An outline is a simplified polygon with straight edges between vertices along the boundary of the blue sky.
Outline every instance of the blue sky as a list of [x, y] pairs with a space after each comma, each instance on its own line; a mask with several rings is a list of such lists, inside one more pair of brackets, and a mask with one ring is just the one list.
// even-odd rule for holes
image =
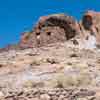
[[30, 30], [37, 20], [38, 20], [39, 16], [46, 15], [54, 13], [58, 13], [63, 12], [75, 17], [76, 18], [79, 20], [84, 12], [87, 10], [93, 10], [100, 11], [100, 0], [0, 0], [0, 47], [3, 47], [9, 44], [17, 43], [19, 41], [21, 32], [25, 31]]

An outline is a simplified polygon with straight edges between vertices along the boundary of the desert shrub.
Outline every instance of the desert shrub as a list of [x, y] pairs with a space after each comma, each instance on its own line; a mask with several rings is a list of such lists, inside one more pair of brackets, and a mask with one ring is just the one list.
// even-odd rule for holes
[[28, 87], [32, 88], [34, 83], [33, 82], [32, 80], [28, 80], [26, 81], [25, 81], [23, 85], [24, 87]]
[[91, 76], [87, 73], [83, 73], [85, 72], [75, 75], [66, 75], [63, 73], [59, 73], [54, 76], [56, 77], [52, 77], [54, 78], [50, 81], [49, 82], [49, 86], [52, 87], [64, 88], [75, 87], [79, 86], [77, 87], [82, 86], [86, 86], [90, 85], [92, 80]]

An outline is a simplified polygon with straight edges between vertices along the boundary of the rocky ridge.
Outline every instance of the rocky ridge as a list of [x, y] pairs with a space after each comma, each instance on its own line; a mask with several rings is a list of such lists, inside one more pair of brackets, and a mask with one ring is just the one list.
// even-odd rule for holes
[[83, 16], [79, 23], [74, 17], [61, 13], [59, 14], [53, 14], [48, 16], [44, 16], [40, 17], [40, 18], [36, 24], [31, 31], [27, 32], [23, 32], [21, 35], [20, 42], [18, 44], [14, 45], [10, 45], [5, 48], [1, 48], [0, 51], [6, 51], [10, 49], [22, 49], [35, 47], [35, 48], [48, 45], [49, 44], [60, 42], [62, 42], [74, 40], [73, 43], [74, 45], [74, 43], [82, 47], [84, 46], [89, 48], [93, 48], [100, 47], [100, 14], [99, 12], [91, 11], [87, 11]]
[[[100, 42], [100, 14], [99, 12], [91, 11], [87, 11], [83, 16], [81, 21], [79, 23], [77, 20], [70, 16], [63, 14], [53, 14], [48, 16], [44, 16], [40, 17], [39, 21], [37, 23], [31, 32], [26, 32], [22, 34], [21, 40], [19, 44], [22, 47], [37, 47], [46, 45], [57, 42], [62, 42], [70, 40], [74, 38], [77, 42], [77, 45], [80, 44], [85, 44], [80, 42], [85, 41], [86, 41], [86, 45], [91, 45], [91, 47], [95, 48], [97, 45], [99, 48]], [[80, 41], [77, 40], [80, 39]], [[93, 42], [94, 40], [94, 44]]]

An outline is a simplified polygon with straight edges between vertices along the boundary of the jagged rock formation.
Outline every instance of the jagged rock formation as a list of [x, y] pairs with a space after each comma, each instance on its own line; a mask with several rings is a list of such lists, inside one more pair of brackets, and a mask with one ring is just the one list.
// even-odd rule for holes
[[27, 32], [22, 35], [20, 43], [20, 47], [25, 47], [23, 48], [32, 47], [37, 47], [45, 45], [52, 43], [66, 41], [78, 36], [78, 39], [79, 37], [81, 42], [82, 40], [82, 39], [87, 43], [82, 43], [84, 44], [93, 46], [91, 47], [99, 46], [100, 44], [100, 14], [99, 12], [89, 11], [85, 13], [81, 21], [80, 22], [79, 24], [74, 18], [64, 14], [55, 14], [47, 16], [44, 16], [40, 17], [40, 18], [36, 25], [33, 29], [32, 32]]
[[73, 19], [75, 18], [62, 14], [56, 14], [52, 15], [44, 17], [44, 16], [40, 18], [38, 22], [35, 27], [36, 28], [33, 28], [32, 32], [27, 33], [29, 32], [27, 32], [22, 35], [20, 45], [22, 47], [30, 47], [32, 46], [37, 47], [45, 45], [52, 43], [64, 41], [68, 40], [76, 36], [79, 32], [78, 24], [76, 20]]
[[96, 41], [96, 45], [100, 45], [100, 12], [91, 11], [87, 11], [84, 15], [81, 22], [80, 21], [81, 29], [81, 33], [83, 34], [83, 38], [84, 36], [87, 40], [91, 35], [95, 37]]
[[58, 27], [43, 27], [45, 28], [41, 28], [43, 29], [41, 30], [38, 29], [31, 33], [24, 33], [24, 35], [22, 37], [21, 41], [20, 46], [25, 48], [30, 47], [37, 47], [45, 45], [50, 43], [54, 43], [58, 41], [65, 41], [66, 40], [65, 36], [64, 32], [65, 33], [63, 29], [61, 29]]

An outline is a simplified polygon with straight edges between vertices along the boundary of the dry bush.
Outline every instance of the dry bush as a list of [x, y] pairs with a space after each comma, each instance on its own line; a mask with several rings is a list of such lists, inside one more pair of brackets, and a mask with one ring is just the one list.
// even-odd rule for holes
[[85, 72], [81, 73], [77, 75], [65, 75], [64, 73], [60, 73], [56, 74], [54, 78], [53, 79], [49, 81], [49, 87], [55, 87], [62, 88], [75, 87], [87, 86], [91, 84], [92, 79], [90, 75], [87, 73], [83, 73]]

